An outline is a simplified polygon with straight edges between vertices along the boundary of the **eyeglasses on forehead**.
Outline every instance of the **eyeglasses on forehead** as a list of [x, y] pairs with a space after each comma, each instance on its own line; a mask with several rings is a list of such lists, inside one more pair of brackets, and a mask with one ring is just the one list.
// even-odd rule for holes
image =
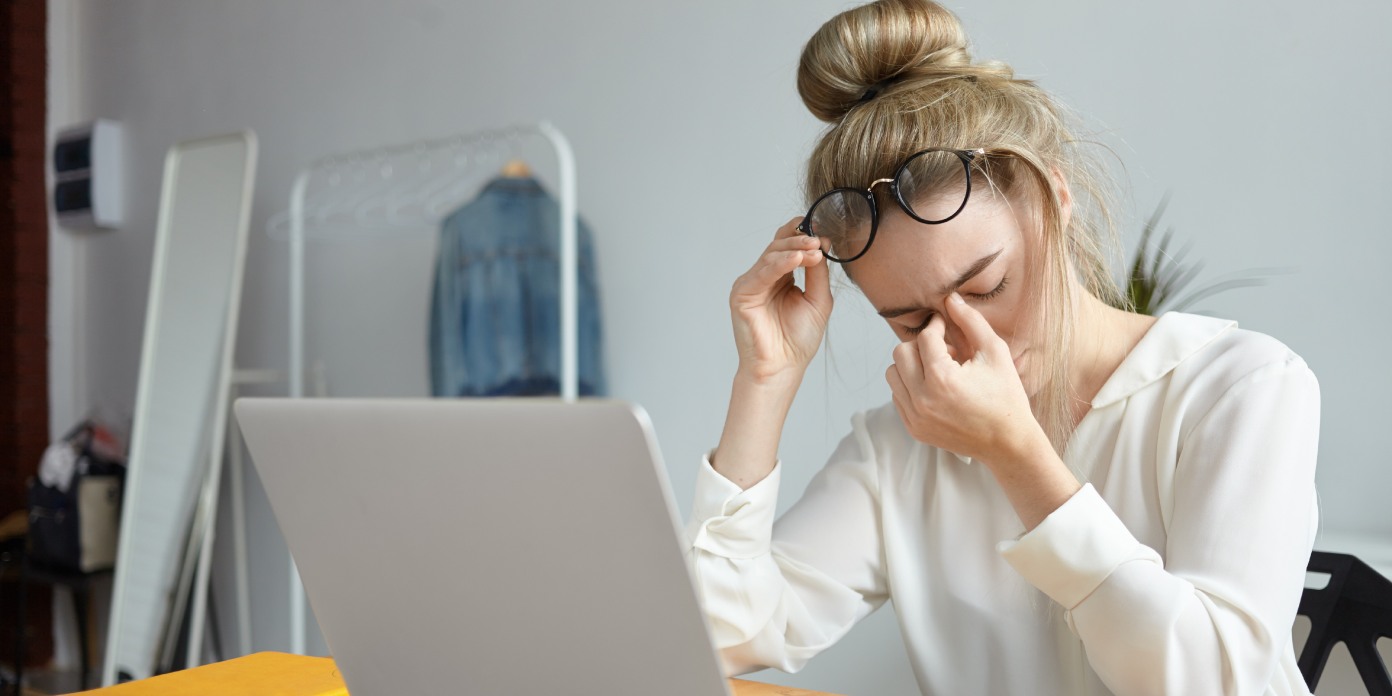
[[985, 154], [985, 149], [928, 148], [911, 154], [896, 168], [893, 177], [874, 180], [866, 188], [838, 187], [824, 193], [813, 202], [797, 229], [804, 234], [820, 239], [825, 257], [837, 263], [848, 263], [861, 257], [868, 251], [877, 233], [879, 214], [874, 188], [888, 182], [891, 197], [908, 216], [921, 223], [933, 225], [948, 222], [961, 213], [970, 197], [972, 182], [971, 170], [974, 159]]

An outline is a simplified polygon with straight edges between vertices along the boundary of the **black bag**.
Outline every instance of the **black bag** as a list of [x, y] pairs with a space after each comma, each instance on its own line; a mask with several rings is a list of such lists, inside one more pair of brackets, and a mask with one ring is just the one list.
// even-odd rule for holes
[[90, 426], [83, 425], [80, 431], [64, 439], [64, 445], [79, 448], [76, 467], [71, 484], [66, 492], [55, 486], [48, 486], [31, 476], [28, 480], [28, 556], [37, 565], [81, 572], [91, 572], [113, 568], [115, 560], [125, 468], [123, 463], [102, 458], [92, 451]]

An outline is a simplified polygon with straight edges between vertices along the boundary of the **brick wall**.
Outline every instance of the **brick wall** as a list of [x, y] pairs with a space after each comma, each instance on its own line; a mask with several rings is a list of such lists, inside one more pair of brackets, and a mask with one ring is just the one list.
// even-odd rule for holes
[[[47, 340], [48, 231], [45, 174], [46, 122], [46, 0], [0, 0], [0, 517], [25, 506], [25, 478], [33, 473], [49, 438]], [[32, 586], [27, 597], [29, 638], [26, 664], [46, 664], [52, 653], [50, 595], [45, 587]], [[0, 660], [12, 660], [13, 583], [8, 583], [0, 595], [8, 598], [0, 608]]]

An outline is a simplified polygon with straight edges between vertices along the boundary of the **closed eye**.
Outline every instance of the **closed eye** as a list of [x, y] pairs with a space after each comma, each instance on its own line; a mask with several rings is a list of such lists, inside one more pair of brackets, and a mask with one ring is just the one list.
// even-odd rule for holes
[[[969, 293], [967, 297], [979, 300], [989, 300], [993, 299], [1001, 294], [1005, 288], [1009, 280], [1008, 276], [1003, 276], [999, 284], [992, 290], [986, 293], [981, 294]], [[915, 327], [910, 327], [905, 329], [908, 334], [912, 336], [920, 333], [927, 327], [935, 313], [929, 312], [921, 324]]]
[[1001, 281], [996, 288], [987, 293], [981, 294], [969, 294], [968, 296], [975, 299], [986, 300], [992, 299], [999, 295], [1003, 291], [1007, 284], [1009, 279], [1008, 276], [1003, 276]]
[[929, 312], [923, 322], [919, 326], [906, 328], [907, 333], [912, 336], [921, 333], [931, 321], [932, 317], [936, 314], [933, 312]]

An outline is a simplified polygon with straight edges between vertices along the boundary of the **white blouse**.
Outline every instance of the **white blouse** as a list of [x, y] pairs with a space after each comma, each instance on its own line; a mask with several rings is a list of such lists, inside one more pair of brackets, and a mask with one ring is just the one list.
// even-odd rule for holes
[[892, 404], [853, 416], [851, 431], [792, 508], [774, 522], [782, 462], [762, 481], [744, 491], [703, 462], [687, 536], [696, 583], [726, 670], [733, 676], [769, 666], [793, 673], [892, 597], [920, 689], [926, 694], [1308, 694], [1293, 651], [1291, 633], [1319, 518], [1314, 485], [1320, 406], [1318, 382], [1304, 361], [1279, 341], [1220, 319], [1170, 311], [1159, 318], [1100, 389], [1062, 457], [1085, 485], [1028, 534], [988, 469], [967, 458], [918, 442], [908, 434]]

